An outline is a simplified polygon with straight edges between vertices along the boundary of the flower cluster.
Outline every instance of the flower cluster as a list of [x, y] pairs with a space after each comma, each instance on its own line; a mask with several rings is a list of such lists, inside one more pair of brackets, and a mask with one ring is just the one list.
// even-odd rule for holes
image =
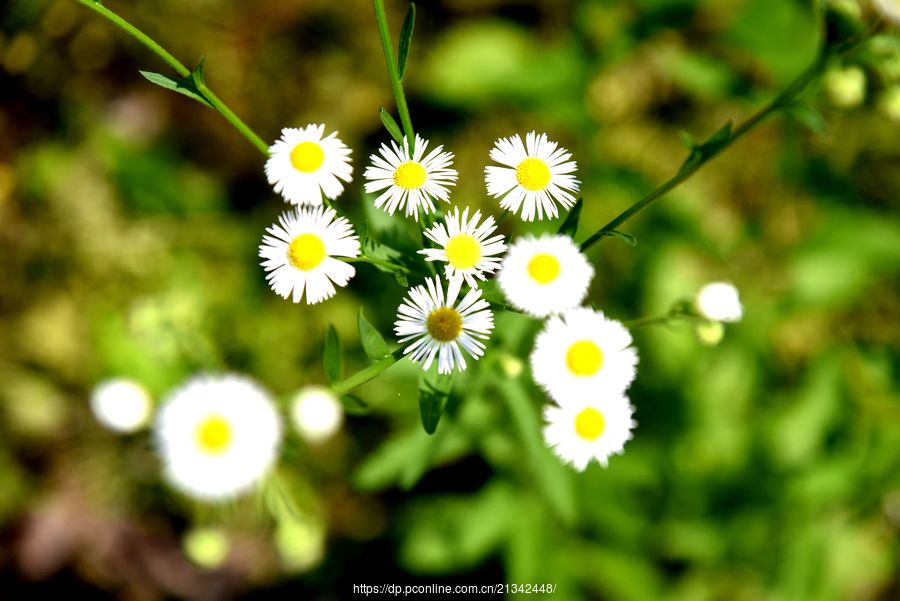
[[[493, 216], [454, 206], [442, 220], [422, 230], [423, 237], [435, 245], [418, 251], [427, 262], [444, 262], [443, 276], [435, 275], [412, 287], [398, 308], [394, 331], [405, 355], [428, 371], [435, 364], [440, 375], [467, 368], [467, 361], [482, 358], [495, 323], [491, 306], [479, 285], [494, 275], [510, 308], [546, 321], [531, 355], [533, 377], [554, 402], [545, 410], [545, 439], [563, 460], [583, 470], [592, 458], [605, 465], [610, 454], [621, 452], [633, 429], [632, 408], [624, 394], [635, 376], [637, 357], [630, 335], [623, 325], [583, 305], [595, 270], [568, 235], [524, 236], [507, 245]], [[341, 260], [361, 257], [360, 243], [349, 221], [321, 205], [337, 198], [351, 178], [350, 151], [334, 134], [324, 137], [324, 125], [310, 125], [302, 129], [286, 129], [271, 149], [266, 172], [275, 189], [288, 201], [302, 206], [270, 228], [259, 249], [270, 285], [280, 295], [300, 303], [305, 291], [309, 305], [329, 298], [355, 274], [352, 266]], [[499, 207], [528, 221], [554, 218], [573, 207], [580, 187], [572, 154], [542, 133], [497, 139], [489, 158], [498, 164], [485, 167], [486, 193], [498, 200]], [[450, 203], [450, 190], [459, 175], [452, 167], [453, 154], [438, 146], [429, 151], [429, 142], [416, 135], [412, 144], [405, 136], [401, 143], [382, 144], [364, 172], [366, 192], [376, 194], [374, 205], [392, 215], [397, 211], [416, 220], [437, 211], [438, 203]]]

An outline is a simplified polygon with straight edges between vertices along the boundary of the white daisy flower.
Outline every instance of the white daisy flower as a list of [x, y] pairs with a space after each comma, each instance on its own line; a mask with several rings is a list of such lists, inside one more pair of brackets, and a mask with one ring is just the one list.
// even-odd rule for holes
[[403, 352], [428, 371], [436, 356], [438, 361], [438, 372], [442, 374], [451, 373], [454, 369], [465, 370], [466, 364], [462, 350], [477, 360], [483, 353], [486, 346], [481, 342], [487, 339], [494, 327], [493, 318], [488, 302], [481, 298], [481, 291], [474, 287], [457, 303], [463, 278], [450, 279], [445, 301], [444, 288], [438, 275], [425, 281], [427, 286], [420, 285], [412, 288], [398, 309], [395, 332], [401, 343], [412, 342]]
[[234, 375], [194, 377], [171, 394], [159, 411], [154, 432], [157, 449], [164, 464], [164, 476], [172, 486], [197, 499], [211, 501], [224, 500], [250, 489], [263, 477], [276, 461], [282, 433], [281, 421], [269, 394], [248, 378]]
[[368, 193], [384, 190], [375, 200], [374, 205], [390, 214], [399, 209], [405, 210], [405, 216], [413, 216], [417, 221], [420, 207], [425, 214], [435, 211], [434, 199], [449, 202], [448, 186], [456, 185], [457, 171], [451, 168], [453, 153], [443, 151], [440, 145], [423, 158], [428, 142], [416, 135], [414, 152], [410, 155], [407, 138], [403, 138], [403, 149], [391, 140], [390, 145], [382, 144], [379, 153], [371, 156], [371, 165], [367, 167], [364, 176], [367, 180], [364, 190]]
[[585, 299], [594, 270], [569, 236], [545, 234], [539, 237], [527, 236], [517, 239], [510, 247], [504, 259], [497, 277], [498, 283], [510, 304], [536, 317], [542, 317], [578, 306]]
[[291, 414], [295, 428], [303, 439], [311, 443], [317, 443], [332, 437], [341, 427], [344, 415], [342, 407], [335, 395], [328, 389], [320, 386], [308, 386], [300, 390], [293, 399], [291, 409]]
[[153, 408], [152, 400], [148, 391], [140, 384], [132, 380], [124, 378], [116, 378], [101, 382], [93, 390], [90, 397], [90, 407], [95, 417], [100, 424], [109, 430], [120, 433], [129, 433], [137, 431], [149, 424]]
[[334, 257], [357, 257], [360, 253], [360, 243], [349, 221], [343, 217], [337, 217], [334, 209], [314, 208], [301, 208], [282, 214], [278, 223], [268, 228], [259, 248], [259, 254], [264, 260], [261, 264], [268, 273], [266, 277], [275, 293], [285, 298], [291, 296], [294, 303], [298, 303], [302, 300], [305, 288], [307, 304], [315, 304], [332, 297], [336, 292], [335, 284], [344, 287], [355, 274], [355, 267]]
[[537, 337], [530, 359], [534, 380], [547, 391], [550, 396], [560, 404], [571, 398], [596, 398], [598, 394], [605, 396], [624, 393], [634, 379], [638, 360], [636, 350], [631, 346], [632, 338], [629, 332], [620, 322], [606, 318], [603, 313], [587, 308], [579, 307], [557, 316], [550, 317]]
[[337, 136], [336, 131], [323, 138], [325, 125], [310, 124], [303, 128], [284, 128], [279, 139], [269, 149], [269, 157], [265, 165], [265, 172], [269, 183], [273, 185], [275, 192], [280, 194], [289, 202], [296, 205], [322, 205], [324, 197], [334, 200], [344, 191], [344, 183], [352, 180], [351, 151]]
[[498, 256], [505, 252], [507, 247], [501, 235], [490, 237], [497, 227], [493, 217], [489, 215], [481, 225], [477, 225], [481, 217], [480, 211], [476, 210], [469, 221], [467, 207], [460, 216], [458, 206], [453, 212], [447, 215], [443, 223], [436, 224], [423, 234], [442, 248], [418, 250], [429, 261], [443, 261], [448, 263], [445, 267], [445, 277], [449, 280], [455, 277], [463, 277], [470, 287], [475, 287], [478, 280], [485, 280], [485, 274], [491, 274], [499, 267], [500, 261]]
[[490, 153], [490, 158], [503, 166], [485, 166], [485, 178], [488, 194], [500, 199], [500, 206], [517, 214], [521, 211], [520, 217], [525, 221], [542, 220], [546, 214], [548, 218], [558, 217], [557, 203], [566, 209], [574, 206], [579, 188], [579, 182], [574, 175], [577, 168], [576, 162], [571, 160], [571, 155], [567, 150], [548, 140], [546, 134], [538, 135], [533, 131], [527, 134], [524, 144], [520, 135], [498, 139]]
[[561, 406], [547, 405], [544, 410], [545, 426], [543, 432], [546, 444], [554, 450], [558, 457], [579, 471], [583, 471], [593, 458], [606, 468], [610, 455], [623, 453], [626, 442], [632, 438], [632, 429], [638, 425], [632, 418], [634, 411], [627, 398], [621, 395], [613, 395], [597, 400], [584, 400], [566, 403]]
[[873, 4], [876, 10], [886, 19], [900, 26], [900, 0], [873, 0]]
[[701, 289], [696, 298], [696, 306], [701, 315], [711, 320], [723, 322], [736, 322], [741, 320], [743, 312], [737, 289], [731, 283], [723, 282], [714, 282], [706, 285]]

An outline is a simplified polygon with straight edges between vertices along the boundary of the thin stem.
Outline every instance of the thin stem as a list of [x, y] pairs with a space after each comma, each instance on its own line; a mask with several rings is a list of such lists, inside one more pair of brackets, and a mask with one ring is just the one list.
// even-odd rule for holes
[[818, 77], [826, 63], [827, 53], [820, 53], [814, 63], [802, 73], [784, 90], [764, 107], [731, 132], [730, 136], [724, 142], [713, 147], [709, 152], [702, 154], [698, 160], [685, 163], [675, 176], [665, 182], [617, 216], [582, 243], [580, 247], [582, 251], [586, 250], [602, 238], [606, 236], [638, 213], [694, 175], [700, 168], [742, 137], [772, 113], [794, 101], [805, 88]]
[[341, 258], [346, 262], [354, 263], [355, 262], [368, 263], [370, 264], [384, 267], [393, 271], [402, 271], [408, 274], [414, 272], [406, 267], [392, 262], [364, 255], [361, 255], [357, 257], [351, 257]]
[[[163, 47], [135, 26], [96, 0], [76, 0], [82, 5], [94, 11], [124, 31], [158, 56], [180, 76], [185, 79], [191, 77], [191, 71]], [[266, 156], [268, 156], [268, 145], [254, 132], [222, 101], [202, 82], [197, 87], [197, 91], [228, 121], [258, 149]]]
[[415, 137], [403, 88], [393, 50], [392, 42], [383, 0], [373, 0], [373, 6], [382, 44], [389, 76], [401, 124], [408, 142], [410, 153], [414, 151]]
[[340, 396], [348, 393], [357, 387], [375, 378], [388, 368], [399, 361], [404, 356], [402, 347], [396, 350], [376, 363], [338, 382], [332, 384], [332, 391], [335, 395]]

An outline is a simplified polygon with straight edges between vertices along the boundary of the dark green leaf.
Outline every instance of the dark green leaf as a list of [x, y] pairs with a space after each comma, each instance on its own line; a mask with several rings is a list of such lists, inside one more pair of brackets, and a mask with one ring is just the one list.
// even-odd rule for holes
[[141, 75], [149, 81], [166, 89], [171, 90], [189, 97], [207, 106], [212, 106], [195, 88], [190, 80], [180, 80], [158, 73], [146, 71], [140, 71]]
[[436, 430], [449, 397], [452, 386], [452, 378], [448, 375], [436, 375], [436, 369], [432, 368], [429, 372], [424, 372], [420, 380], [419, 393], [419, 401], [422, 424], [426, 433], [433, 434]]
[[205, 82], [204, 73], [204, 67], [205, 57], [201, 57], [201, 58], [197, 66], [191, 71], [190, 78], [193, 84], [193, 87], [198, 90], [201, 89]]
[[583, 198], [579, 198], [559, 228], [558, 233], [574, 238], [577, 231], [578, 226], [583, 206]]
[[399, 270], [394, 272], [395, 279], [400, 286], [404, 288], [408, 288], [409, 286], [408, 278], [404, 272]]
[[398, 58], [398, 67], [399, 77], [402, 79], [404, 75], [408, 54], [409, 53], [414, 26], [415, 16], [415, 4], [411, 2], [403, 23], [400, 35]]
[[402, 144], [403, 135], [399, 126], [390, 114], [382, 107], [380, 110], [380, 118], [385, 128], [396, 142]]
[[813, 107], [805, 103], [797, 102], [790, 106], [787, 111], [789, 116], [806, 127], [815, 134], [822, 136], [827, 133], [827, 124], [821, 113]]
[[350, 415], [368, 415], [371, 411], [369, 405], [355, 395], [347, 394], [340, 397], [340, 401], [346, 413]]
[[361, 307], [358, 314], [358, 328], [361, 343], [366, 354], [372, 359], [380, 359], [390, 354], [390, 350], [382, 335], [378, 331], [365, 317]]
[[342, 352], [340, 339], [333, 325], [329, 325], [326, 333], [323, 354], [323, 364], [325, 373], [329, 382], [334, 383], [340, 380], [342, 376]]
[[732, 136], [732, 121], [729, 121], [706, 140], [702, 143], [698, 144], [689, 136], [683, 134], [682, 138], [692, 151], [681, 167], [680, 172], [683, 173], [693, 169], [699, 164], [702, 163], [713, 156], [730, 143]]
[[612, 237], [619, 238], [627, 244], [631, 246], [637, 246], [637, 240], [634, 236], [615, 230], [611, 230], [613, 231], [604, 232], [604, 237]]

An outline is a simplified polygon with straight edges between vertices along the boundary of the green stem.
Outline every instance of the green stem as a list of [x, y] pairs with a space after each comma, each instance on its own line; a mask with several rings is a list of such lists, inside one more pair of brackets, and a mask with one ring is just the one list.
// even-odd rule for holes
[[631, 329], [655, 325], [662, 325], [679, 320], [690, 321], [709, 321], [700, 316], [688, 313], [667, 313], [662, 315], [643, 317], [625, 321], [623, 323], [627, 328]]
[[402, 271], [408, 274], [413, 273], [413, 271], [406, 267], [392, 262], [364, 255], [353, 258], [353, 257], [342, 258], [343, 261], [353, 263], [357, 262], [370, 264], [384, 267], [393, 271]]
[[388, 368], [399, 361], [403, 356], [403, 347], [396, 350], [376, 363], [340, 381], [333, 384], [331, 388], [333, 393], [339, 397], [350, 392], [357, 387], [375, 378]]
[[389, 76], [401, 124], [408, 142], [410, 154], [414, 151], [415, 137], [403, 88], [393, 50], [392, 42], [383, 0], [373, 0], [373, 6], [382, 44]]
[[771, 114], [793, 102], [806, 87], [820, 75], [827, 61], [828, 53], [821, 52], [811, 66], [803, 72], [784, 90], [764, 107], [749, 118], [732, 132], [728, 139], [701, 156], [699, 160], [685, 163], [675, 176], [665, 182], [603, 226], [580, 245], [581, 250], [585, 251], [602, 238], [609, 234], [638, 213], [694, 175], [700, 168], [738, 140]]
[[[112, 23], [131, 36], [159, 57], [181, 77], [187, 80], [191, 75], [191, 70], [179, 61], [169, 52], [142, 31], [96, 0], [76, 0], [82, 5], [94, 11]], [[268, 157], [268, 145], [254, 132], [223, 102], [202, 82], [197, 86], [197, 90], [212, 106], [259, 150]]]

